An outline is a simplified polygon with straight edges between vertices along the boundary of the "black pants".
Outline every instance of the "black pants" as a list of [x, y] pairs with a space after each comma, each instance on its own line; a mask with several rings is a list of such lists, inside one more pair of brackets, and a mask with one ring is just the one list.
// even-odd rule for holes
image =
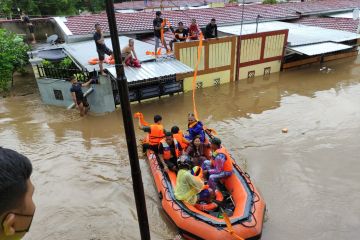
[[177, 158], [172, 158], [168, 160], [165, 160], [164, 159], [165, 163], [169, 169], [170, 170], [177, 172], [178, 168], [177, 163]]
[[147, 143], [144, 143], [143, 146], [143, 153], [145, 153], [148, 149], [151, 150], [156, 154], [158, 154], [158, 146], [160, 145], [151, 145]]

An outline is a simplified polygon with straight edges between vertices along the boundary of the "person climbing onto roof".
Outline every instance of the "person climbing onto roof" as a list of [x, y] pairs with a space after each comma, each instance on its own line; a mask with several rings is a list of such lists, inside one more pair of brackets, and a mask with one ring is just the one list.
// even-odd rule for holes
[[99, 58], [99, 66], [101, 75], [105, 75], [103, 68], [103, 63], [105, 58], [105, 54], [109, 55], [112, 59], [113, 57], [113, 53], [105, 44], [104, 36], [100, 25], [101, 24], [97, 23], [95, 25], [95, 29], [96, 31], [93, 36], [93, 38], [95, 42]]
[[192, 22], [189, 28], [189, 39], [192, 40], [199, 40], [200, 30], [196, 22], [196, 18], [195, 20], [193, 17]]
[[23, 10], [21, 14], [21, 19], [27, 26], [29, 30], [30, 34], [32, 38], [32, 42], [30, 43], [35, 44], [36, 42], [34, 31], [34, 26], [32, 22], [31, 22], [29, 17]]
[[155, 115], [154, 118], [154, 123], [149, 126], [142, 126], [140, 120], [139, 123], [139, 129], [144, 131], [145, 132], [149, 133], [149, 137], [148, 142], [143, 144], [143, 152], [146, 152], [147, 148], [155, 152], [156, 153], [158, 153], [159, 146], [160, 142], [165, 136], [165, 131], [162, 124], [162, 117], [159, 115]]
[[169, 50], [168, 50], [166, 42], [164, 38], [162, 38], [161, 33], [162, 29], [164, 31], [165, 28], [164, 21], [161, 17], [162, 13], [159, 11], [156, 12], [156, 17], [153, 21], [154, 32], [155, 40], [155, 56], [159, 55], [158, 54], [158, 49], [160, 46], [160, 42], [162, 43], [168, 53]]
[[214, 191], [216, 190], [216, 187], [219, 180], [229, 177], [232, 173], [233, 168], [232, 164], [232, 160], [229, 153], [227, 151], [222, 145], [221, 147], [221, 141], [219, 138], [215, 137], [211, 139], [212, 158], [211, 161], [207, 160], [203, 163], [202, 167], [204, 176], [209, 175], [209, 179], [208, 183], [211, 189]]
[[208, 39], [213, 38], [217, 38], [218, 36], [216, 20], [215, 18], [212, 18], [210, 23], [208, 24], [207, 24], [205, 32], [205, 38]]
[[171, 129], [171, 134], [172, 132], [173, 136], [179, 143], [184, 150], [188, 147], [189, 143], [189, 141], [185, 138], [183, 134], [180, 130], [178, 126], [173, 126]]
[[160, 141], [159, 149], [158, 154], [159, 152], [159, 158], [164, 168], [164, 172], [168, 172], [170, 168], [171, 171], [177, 172], [178, 168], [177, 163], [177, 159], [182, 155], [183, 151], [183, 149], [176, 139], [174, 139], [170, 131], [165, 133], [165, 137], [164, 139]]
[[124, 61], [127, 66], [139, 68], [141, 67], [140, 61], [138, 59], [135, 50], [134, 44], [134, 40], [133, 39], [129, 39], [129, 42], [127, 46], [122, 49], [122, 53], [124, 57]]
[[200, 139], [200, 136], [196, 135], [198, 136], [195, 136], [187, 148], [185, 152], [191, 159], [193, 163], [194, 166], [202, 166], [203, 162], [209, 159], [210, 145], [210, 143], [202, 143]]
[[192, 163], [188, 155], [182, 155], [177, 162], [179, 170], [177, 174], [176, 184], [174, 193], [177, 200], [183, 201], [189, 204], [194, 205], [199, 201], [208, 201], [211, 195], [210, 190], [206, 188], [202, 179], [191, 174]]
[[201, 121], [197, 121], [194, 114], [190, 113], [188, 115], [188, 129], [189, 135], [185, 136], [189, 141], [192, 141], [195, 137], [199, 135], [200, 136], [200, 140], [201, 142], [205, 142], [205, 133], [203, 128], [203, 124]]
[[174, 33], [175, 37], [174, 39], [170, 41], [170, 48], [172, 52], [173, 50], [173, 44], [176, 42], [182, 42], [186, 41], [186, 40], [188, 36], [188, 30], [184, 28], [184, 26], [182, 22], [179, 22], [178, 25], [178, 29], [177, 29], [174, 31], [172, 27], [170, 28], [173, 33]]
[[85, 116], [90, 108], [89, 103], [88, 105], [87, 99], [84, 95], [83, 90], [82, 92], [82, 87], [87, 87], [94, 81], [91, 79], [85, 83], [79, 83], [76, 77], [74, 76], [73, 75], [70, 79], [71, 85], [72, 83], [70, 90], [73, 101], [77, 109], [79, 110], [80, 114], [81, 117]]

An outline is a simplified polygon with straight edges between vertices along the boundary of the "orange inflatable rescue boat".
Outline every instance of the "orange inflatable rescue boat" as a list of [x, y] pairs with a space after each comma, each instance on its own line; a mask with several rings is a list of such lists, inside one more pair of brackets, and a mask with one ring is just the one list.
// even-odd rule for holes
[[160, 166], [156, 155], [151, 150], [147, 150], [147, 157], [161, 203], [166, 214], [169, 218], [177, 227], [180, 233], [185, 239], [224, 240], [230, 239], [239, 240], [253, 240], [261, 238], [265, 209], [265, 202], [251, 181], [250, 176], [239, 167], [233, 159], [233, 174], [224, 180], [221, 185], [223, 194], [217, 194], [216, 199], [223, 202], [215, 201], [222, 206], [212, 203], [202, 207], [201, 204], [192, 205], [176, 200], [174, 193], [176, 182], [176, 173], [169, 171], [169, 173], [165, 173]]

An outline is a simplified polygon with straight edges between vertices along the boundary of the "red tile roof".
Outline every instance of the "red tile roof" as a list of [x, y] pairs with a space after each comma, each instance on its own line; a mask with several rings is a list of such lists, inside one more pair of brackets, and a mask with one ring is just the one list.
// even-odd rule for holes
[[162, 2], [157, 0], [151, 1], [153, 0], [147, 0], [147, 6], [145, 6], [144, 1], [139, 0], [141, 1], [132, 1], [130, 2], [114, 3], [115, 9], [136, 9], [153, 8], [157, 8], [161, 5], [164, 7], [169, 7], [190, 6], [199, 6], [204, 5], [204, 2], [209, 3], [215, 2], [219, 2], [219, 0], [172, 0], [163, 0]]
[[[270, 5], [265, 4], [245, 5], [244, 18], [245, 21], [254, 21], [258, 14], [264, 19], [271, 20], [296, 18], [300, 16], [295, 12], [298, 11], [304, 13], [334, 10], [348, 9], [356, 7], [360, 7], [360, 0], [317, 0], [317, 1], [293, 3], [285, 3]], [[163, 17], [169, 19], [174, 26], [178, 21], [184, 22], [188, 26], [192, 18], [196, 18], [199, 26], [205, 26], [212, 17], [216, 18], [219, 25], [221, 25], [241, 22], [241, 18], [242, 6], [229, 6], [231, 7], [219, 8], [193, 9], [180, 11], [163, 11]], [[155, 12], [138, 12], [136, 13], [116, 13], [118, 29], [120, 33], [129, 33], [149, 31], [153, 30], [152, 22]], [[84, 35], [91, 34], [94, 30], [94, 23], [100, 23], [105, 32], [108, 32], [107, 17], [105, 13], [86, 16], [77, 16], [69, 17], [65, 23], [71, 32], [75, 35]]]
[[311, 26], [321, 27], [323, 28], [339, 30], [345, 31], [352, 32], [356, 33], [358, 25], [359, 25], [359, 20], [355, 20], [346, 18], [340, 18], [320, 17], [305, 17], [291, 22]]
[[[241, 22], [241, 12], [242, 8], [238, 6], [232, 6], [234, 7], [217, 8], [195, 9], [180, 11], [163, 11], [163, 17], [169, 19], [173, 25], [182, 20], [187, 25], [189, 25], [192, 18], [196, 18], [199, 25], [204, 27], [214, 16], [217, 20], [218, 24], [235, 23]], [[137, 13], [117, 13], [116, 15], [118, 28], [119, 32], [125, 32], [129, 33], [139, 31], [151, 31], [153, 28], [152, 24], [155, 14], [154, 12], [139, 12]], [[95, 23], [100, 23], [105, 32], [108, 32], [107, 18], [106, 14], [96, 14], [88, 16], [78, 16], [68, 17], [65, 24], [74, 35], [81, 35], [93, 33]], [[251, 20], [255, 20], [258, 14], [267, 19], [296, 18], [297, 14], [289, 12], [286, 10], [276, 5], [251, 5], [245, 7], [244, 18], [245, 21]]]

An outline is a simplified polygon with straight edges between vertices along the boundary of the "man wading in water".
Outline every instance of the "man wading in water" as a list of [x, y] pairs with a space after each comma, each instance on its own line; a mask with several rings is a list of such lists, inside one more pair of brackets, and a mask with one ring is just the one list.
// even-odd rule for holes
[[92, 80], [90, 80], [85, 83], [80, 83], [78, 82], [76, 77], [74, 76], [72, 76], [70, 80], [72, 84], [72, 85], [70, 89], [71, 95], [76, 107], [80, 112], [80, 116], [85, 116], [90, 108], [90, 107], [85, 96], [84, 95], [82, 89], [82, 87], [86, 87], [90, 85], [91, 82], [92, 84]]

